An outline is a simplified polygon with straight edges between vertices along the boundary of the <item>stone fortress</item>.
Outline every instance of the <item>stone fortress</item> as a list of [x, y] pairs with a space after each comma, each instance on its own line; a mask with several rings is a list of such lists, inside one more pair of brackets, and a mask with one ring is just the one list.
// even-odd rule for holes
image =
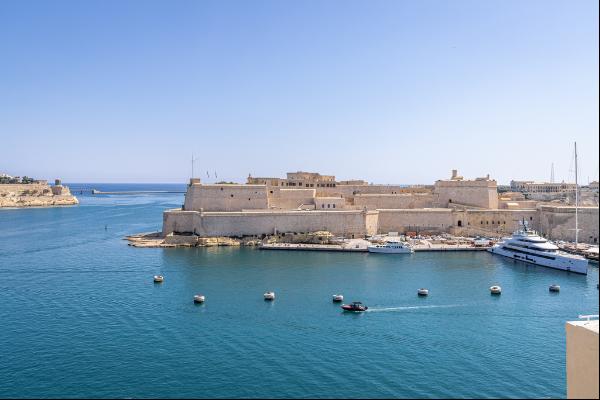
[[[355, 238], [392, 232], [409, 235], [450, 233], [454, 235], [499, 237], [507, 235], [516, 230], [522, 220], [526, 220], [531, 227], [550, 239], [574, 241], [575, 235], [575, 207], [561, 203], [527, 199], [522, 192], [508, 192], [499, 194], [496, 181], [488, 176], [474, 179], [465, 179], [454, 170], [450, 178], [438, 180], [432, 185], [403, 186], [370, 184], [362, 180], [338, 181], [333, 176], [304, 172], [288, 173], [286, 178], [259, 178], [249, 176], [246, 184], [203, 184], [196, 177], [190, 180], [182, 208], [164, 211], [162, 235], [176, 234], [195, 235], [202, 237], [242, 237], [325, 231], [348, 238]], [[598, 243], [598, 205], [579, 207], [579, 238], [581, 242]]]

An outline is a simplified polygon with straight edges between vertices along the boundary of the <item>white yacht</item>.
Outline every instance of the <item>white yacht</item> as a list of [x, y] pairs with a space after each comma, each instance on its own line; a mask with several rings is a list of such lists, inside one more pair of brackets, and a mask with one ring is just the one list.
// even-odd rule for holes
[[557, 269], [584, 274], [587, 274], [587, 267], [588, 261], [584, 257], [567, 253], [559, 250], [559, 248], [544, 238], [539, 236], [535, 231], [528, 229], [526, 223], [523, 223], [521, 229], [514, 233], [512, 237], [498, 243], [488, 250], [489, 252], [508, 257], [513, 259], [547, 267]]
[[392, 241], [388, 241], [384, 244], [377, 244], [368, 246], [368, 252], [373, 253], [399, 254], [400, 253], [413, 253], [414, 251], [412, 247], [406, 242]]

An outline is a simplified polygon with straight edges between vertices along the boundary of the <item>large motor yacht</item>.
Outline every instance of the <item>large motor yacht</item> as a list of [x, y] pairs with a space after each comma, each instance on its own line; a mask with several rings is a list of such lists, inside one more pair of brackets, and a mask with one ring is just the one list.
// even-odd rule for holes
[[377, 244], [368, 246], [368, 252], [373, 253], [384, 253], [391, 254], [406, 253], [410, 253], [414, 252], [413, 248], [406, 242], [394, 241], [388, 241], [384, 244]]
[[489, 252], [532, 264], [583, 274], [587, 274], [587, 267], [588, 261], [583, 257], [560, 251], [558, 247], [539, 235], [538, 233], [533, 230], [528, 229], [527, 224], [523, 223], [522, 227], [510, 237], [488, 249]]

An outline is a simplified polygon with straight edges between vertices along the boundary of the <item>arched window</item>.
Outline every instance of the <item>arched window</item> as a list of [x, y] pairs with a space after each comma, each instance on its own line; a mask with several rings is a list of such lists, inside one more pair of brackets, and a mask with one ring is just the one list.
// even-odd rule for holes
[[462, 227], [462, 221], [460, 220], [458, 220], [458, 226], [461, 227]]

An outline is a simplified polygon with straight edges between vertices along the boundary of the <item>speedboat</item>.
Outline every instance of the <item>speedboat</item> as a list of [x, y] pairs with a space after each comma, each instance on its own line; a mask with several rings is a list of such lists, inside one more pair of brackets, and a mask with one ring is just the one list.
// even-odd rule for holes
[[492, 286], [491, 285], [490, 290], [491, 294], [496, 295], [502, 294], [501, 293], [502, 290], [500, 286], [496, 285]]
[[368, 252], [373, 253], [398, 254], [411, 253], [414, 252], [413, 248], [406, 242], [392, 241], [388, 241], [384, 244], [378, 244], [367, 246]]
[[155, 275], [153, 278], [154, 282], [157, 283], [162, 283], [164, 281], [164, 277], [161, 275]]
[[344, 304], [340, 307], [345, 311], [354, 312], [363, 312], [365, 311], [369, 308], [360, 302], [353, 302], [350, 304]]

